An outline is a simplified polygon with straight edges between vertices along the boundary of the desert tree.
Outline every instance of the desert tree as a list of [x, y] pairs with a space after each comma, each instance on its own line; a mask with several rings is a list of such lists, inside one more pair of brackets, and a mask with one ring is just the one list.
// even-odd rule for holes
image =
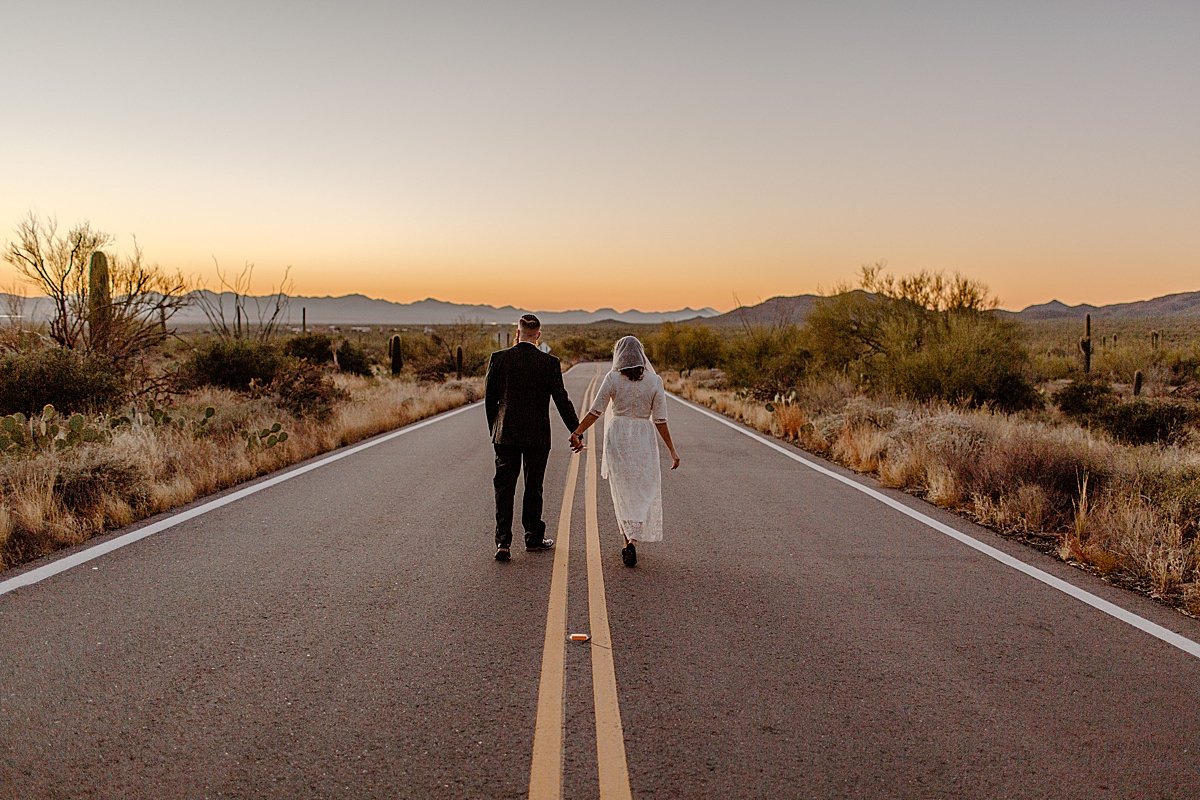
[[464, 371], [468, 374], [474, 374], [482, 370], [486, 363], [490, 348], [490, 328], [481, 320], [461, 316], [453, 323], [440, 326], [430, 334], [431, 341], [444, 355], [445, 372], [455, 371], [456, 366], [457, 353], [460, 347], [464, 355]]
[[[294, 284], [289, 278], [290, 266], [286, 268], [282, 279], [267, 295], [257, 297], [250, 294], [253, 282], [254, 263], [247, 262], [237, 274], [231, 274], [223, 270], [214, 258], [214, 264], [219, 286], [215, 293], [200, 285], [190, 294], [192, 299], [205, 315], [213, 332], [222, 338], [231, 339], [254, 338], [263, 342], [271, 339], [283, 324]], [[253, 317], [249, 311], [253, 304]]]
[[155, 264], [148, 264], [135, 238], [132, 256], [108, 256], [104, 249], [113, 244], [113, 238], [84, 221], [60, 235], [56, 219], [41, 220], [31, 212], [15, 229], [15, 238], [8, 243], [3, 256], [28, 284], [49, 298], [52, 309], [49, 321], [49, 338], [59, 346], [123, 361], [142, 352], [165, 337], [167, 322], [187, 301], [187, 284], [181, 274], [167, 272]]
[[74, 349], [84, 346], [87, 329], [87, 295], [89, 289], [86, 270], [92, 253], [109, 244], [112, 237], [92, 228], [89, 222], [78, 223], [64, 234], [59, 233], [57, 220], [53, 218], [42, 220], [31, 212], [14, 230], [15, 238], [8, 243], [4, 256], [24, 280], [49, 298], [53, 308], [49, 321], [49, 336], [61, 346]]
[[1026, 376], [1029, 358], [1016, 323], [995, 313], [998, 303], [983, 284], [956, 274], [950, 277], [938, 272], [923, 271], [898, 278], [887, 273], [883, 263], [863, 267], [859, 291], [842, 287], [816, 306], [806, 322], [806, 336], [817, 367], [850, 373], [871, 386], [876, 384], [916, 400], [938, 399], [975, 406], [986, 404], [1007, 410], [1031, 407], [1041, 402]]
[[698, 322], [687, 328], [682, 335], [680, 344], [681, 354], [681, 368], [689, 372], [694, 369], [717, 367], [723, 361], [725, 350], [724, 337], [711, 327]]
[[661, 324], [658, 331], [646, 337], [646, 345], [650, 351], [650, 356], [659, 369], [670, 368], [678, 368], [682, 361], [682, 348], [681, 344], [682, 330], [676, 323], [667, 321]]

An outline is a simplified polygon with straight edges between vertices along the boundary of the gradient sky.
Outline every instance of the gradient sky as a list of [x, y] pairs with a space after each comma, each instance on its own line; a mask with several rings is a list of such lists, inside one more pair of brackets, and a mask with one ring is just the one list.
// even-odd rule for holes
[[[289, 264], [297, 295], [361, 293], [403, 302], [428, 298], [539, 309], [716, 307], [824, 290], [854, 279], [861, 264], [885, 260], [896, 274], [928, 269], [962, 272], [987, 284], [1008, 309], [1045, 301], [1111, 303], [1200, 288], [1200, 1], [1013, 0], [1006, 2], [426, 2], [40, 2], [0, 9], [5, 41], [0, 53], [0, 241], [31, 210], [67, 225], [87, 218], [127, 251], [135, 234], [150, 260], [214, 282], [213, 259], [229, 270], [255, 262], [256, 289], [267, 291]], [[2, 264], [0, 286], [11, 286], [15, 272]]]

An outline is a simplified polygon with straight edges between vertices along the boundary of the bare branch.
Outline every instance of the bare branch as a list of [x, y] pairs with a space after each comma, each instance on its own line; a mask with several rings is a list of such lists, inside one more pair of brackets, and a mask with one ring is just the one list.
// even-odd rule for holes
[[[248, 261], [241, 271], [231, 278], [213, 258], [220, 291], [212, 292], [199, 285], [190, 298], [201, 308], [214, 332], [224, 338], [242, 338], [252, 330], [251, 319], [248, 313], [248, 300], [254, 300], [256, 315], [255, 339], [268, 340], [278, 331], [289, 302], [293, 284], [288, 277], [290, 266], [286, 268], [280, 284], [264, 297], [253, 297], [249, 294], [252, 284], [254, 264]], [[225, 303], [227, 295], [232, 301], [234, 318], [232, 322], [227, 318]]]

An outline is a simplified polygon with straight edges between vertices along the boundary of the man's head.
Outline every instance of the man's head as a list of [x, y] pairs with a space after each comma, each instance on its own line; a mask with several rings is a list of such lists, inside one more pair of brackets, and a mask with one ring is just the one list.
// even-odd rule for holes
[[540, 321], [534, 314], [524, 314], [518, 322], [518, 341], [535, 343], [540, 337]]

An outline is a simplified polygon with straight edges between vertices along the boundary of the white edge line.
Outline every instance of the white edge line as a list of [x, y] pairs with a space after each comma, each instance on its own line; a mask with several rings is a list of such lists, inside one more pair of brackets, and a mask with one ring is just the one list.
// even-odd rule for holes
[[472, 403], [400, 428], [320, 459], [220, 497], [141, 528], [0, 582], [0, 595], [41, 581], [118, 549], [244, 498], [334, 462], [476, 407], [483, 403]]
[[721, 415], [671, 394], [676, 401], [729, 427], [807, 467], [857, 490], [930, 527], [1004, 564], [1142, 631], [1195, 657], [1200, 658], [1200, 644], [1117, 605], [1045, 572], [930, 517], [891, 497], [809, 460]]

